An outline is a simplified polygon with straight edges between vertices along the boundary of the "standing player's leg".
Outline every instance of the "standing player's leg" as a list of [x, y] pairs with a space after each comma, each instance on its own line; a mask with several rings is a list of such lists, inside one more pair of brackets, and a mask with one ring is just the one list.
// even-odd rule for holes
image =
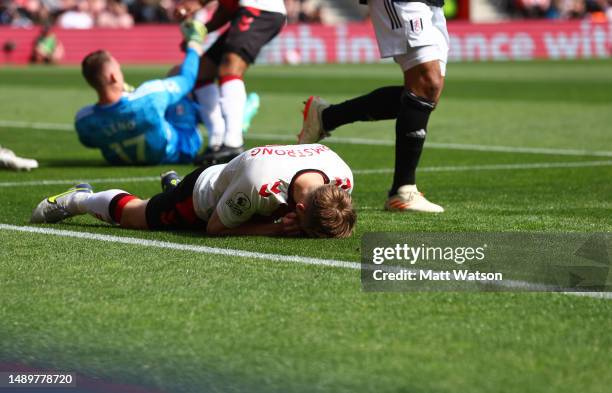
[[443, 87], [448, 51], [448, 34], [442, 8], [426, 5], [422, 3], [394, 3], [395, 8], [405, 26], [405, 38], [409, 46], [405, 52], [394, 56], [394, 60], [398, 63], [404, 74], [404, 90], [400, 102], [400, 109], [396, 122], [395, 166], [393, 182], [385, 208], [394, 211], [416, 211], [437, 213], [445, 211], [442, 207], [432, 203], [423, 197], [416, 187], [416, 171], [427, 134], [429, 118], [438, 103]]
[[199, 76], [194, 93], [199, 104], [200, 116], [208, 132], [208, 144], [207, 151], [215, 151], [220, 149], [223, 143], [226, 127], [225, 120], [221, 111], [220, 100], [220, 92], [219, 87], [216, 81], [218, 74], [218, 65], [221, 59], [223, 45], [225, 40], [226, 34], [218, 38], [216, 42], [201, 58]]
[[275, 12], [263, 11], [248, 7], [243, 7], [238, 10], [231, 23], [229, 30], [224, 34], [222, 43], [217, 47], [217, 42], [208, 52], [222, 48], [222, 55], [218, 64], [219, 98], [220, 109], [225, 123], [225, 132], [221, 149], [207, 156], [203, 156], [203, 161], [208, 161], [214, 163], [228, 162], [243, 151], [243, 129], [245, 117], [245, 107], [247, 99], [246, 89], [243, 78], [250, 65], [254, 63], [262, 47], [279, 33], [285, 21], [285, 15]]
[[442, 75], [439, 60], [434, 60], [404, 70], [405, 89], [400, 100], [400, 108], [396, 122], [395, 164], [393, 181], [385, 207], [387, 210], [398, 211], [444, 212], [443, 208], [430, 202], [419, 193], [416, 186], [416, 171], [426, 138], [429, 118], [437, 103], [443, 88], [444, 79]]
[[329, 104], [319, 97], [310, 97], [304, 109], [304, 122], [302, 131], [298, 136], [298, 143], [313, 143], [327, 136], [336, 127], [357, 121], [396, 119], [395, 173], [394, 178], [385, 207], [387, 210], [402, 211], [443, 212], [443, 208], [428, 201], [417, 191], [415, 174], [425, 139], [429, 117], [438, 102], [443, 87], [448, 48], [448, 35], [442, 9], [415, 2], [388, 2], [384, 0], [369, 0], [369, 5], [381, 52], [384, 57], [393, 57], [401, 67], [404, 75], [404, 86], [383, 87], [365, 95], [334, 105]]
[[239, 54], [231, 51], [226, 51], [223, 55], [219, 70], [220, 105], [226, 127], [223, 144], [227, 148], [241, 150], [244, 143], [242, 132], [243, 128], [244, 110], [247, 96], [243, 76], [250, 64]]
[[396, 119], [400, 108], [400, 101], [404, 86], [387, 86], [375, 90], [367, 94], [336, 104], [330, 104], [319, 96], [312, 96], [305, 102], [303, 127], [298, 137], [298, 144], [314, 143], [330, 135], [330, 132], [343, 125], [359, 121], [372, 121]]

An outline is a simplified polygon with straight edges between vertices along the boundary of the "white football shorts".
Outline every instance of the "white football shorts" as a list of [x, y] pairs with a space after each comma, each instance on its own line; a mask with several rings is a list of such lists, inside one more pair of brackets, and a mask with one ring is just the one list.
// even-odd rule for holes
[[439, 60], [442, 73], [445, 76], [449, 47], [449, 35], [447, 30], [445, 17], [441, 7], [433, 7], [421, 2], [396, 2], [389, 0], [369, 0], [368, 3], [372, 22], [375, 30], [381, 57], [392, 57], [401, 67], [405, 71], [420, 64], [432, 61]]

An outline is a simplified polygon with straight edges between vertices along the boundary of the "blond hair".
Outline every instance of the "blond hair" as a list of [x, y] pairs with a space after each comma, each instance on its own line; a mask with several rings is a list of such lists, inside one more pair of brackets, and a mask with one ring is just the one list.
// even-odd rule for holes
[[351, 235], [357, 218], [356, 213], [352, 205], [352, 199], [349, 193], [333, 185], [329, 184], [319, 187], [311, 192], [306, 203], [305, 219], [303, 223], [303, 227], [307, 234], [312, 237], [325, 238], [345, 238]]

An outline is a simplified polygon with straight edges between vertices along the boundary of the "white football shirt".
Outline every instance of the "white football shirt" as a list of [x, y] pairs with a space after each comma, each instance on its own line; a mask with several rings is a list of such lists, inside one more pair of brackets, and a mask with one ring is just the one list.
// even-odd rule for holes
[[246, 151], [227, 164], [214, 166], [207, 169], [197, 178], [193, 193], [194, 209], [199, 218], [207, 222], [216, 210], [221, 221], [226, 227], [233, 228], [257, 216], [275, 219], [287, 213], [291, 200], [290, 193], [292, 182], [298, 173], [313, 171], [321, 173], [328, 184], [333, 184], [351, 193], [354, 185], [352, 172], [346, 163], [328, 147], [320, 144], [287, 145], [256, 147]]

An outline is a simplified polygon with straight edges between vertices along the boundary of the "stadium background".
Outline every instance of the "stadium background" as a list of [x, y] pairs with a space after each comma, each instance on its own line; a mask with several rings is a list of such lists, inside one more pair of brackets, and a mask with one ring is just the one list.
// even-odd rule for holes
[[[451, 61], [604, 58], [609, 57], [612, 44], [612, 0], [449, 0], [445, 6], [451, 35]], [[0, 8], [0, 42], [4, 48], [0, 63], [24, 64], [28, 62], [33, 44], [43, 26], [52, 26], [52, 32], [63, 45], [65, 53], [59, 63], [77, 64], [87, 52], [101, 48], [109, 49], [122, 63], [176, 63], [182, 58], [177, 42], [181, 41], [178, 31], [170, 24], [175, 7], [173, 1], [57, 0], [19, 0], [3, 2]], [[368, 21], [367, 8], [352, 0], [291, 0], [286, 2], [289, 24], [276, 39], [266, 46], [258, 62], [264, 64], [356, 63], [380, 61], [373, 31]], [[214, 2], [198, 14], [199, 19], [207, 19], [216, 6]], [[211, 34], [208, 41], [213, 41], [217, 34]]]

